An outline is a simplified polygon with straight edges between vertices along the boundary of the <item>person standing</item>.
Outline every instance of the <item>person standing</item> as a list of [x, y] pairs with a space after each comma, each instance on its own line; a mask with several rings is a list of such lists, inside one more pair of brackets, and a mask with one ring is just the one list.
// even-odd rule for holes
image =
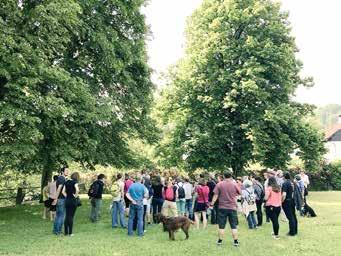
[[71, 175], [71, 179], [66, 181], [62, 192], [65, 198], [65, 210], [66, 214], [64, 224], [64, 234], [67, 236], [73, 236], [73, 221], [77, 207], [77, 200], [79, 192], [78, 182], [80, 178], [79, 173], [75, 172]]
[[164, 187], [161, 181], [161, 177], [158, 175], [152, 181], [152, 187], [153, 193], [152, 202], [153, 220], [154, 223], [157, 223], [156, 214], [161, 213], [162, 207], [164, 202], [163, 193], [163, 187]]
[[129, 207], [130, 201], [126, 196], [126, 194], [130, 186], [134, 183], [133, 180], [131, 180], [128, 173], [125, 174], [124, 189], [124, 197], [126, 210], [126, 214], [128, 214], [129, 210]]
[[232, 236], [234, 241], [233, 244], [235, 246], [239, 246], [237, 227], [238, 223], [237, 210], [237, 196], [241, 194], [240, 186], [232, 178], [232, 172], [224, 172], [224, 180], [218, 183], [214, 189], [214, 195], [210, 207], [213, 207], [216, 201], [219, 200], [218, 209], [218, 229], [219, 227], [217, 245], [222, 245], [222, 241], [224, 236], [224, 231], [226, 224], [228, 218], [232, 232]]
[[[208, 182], [207, 181], [207, 185], [209, 188], [209, 198], [208, 198], [210, 205], [211, 203], [213, 198], [214, 192], [213, 192], [215, 187], [217, 183], [216, 182], [215, 177], [213, 173], [210, 173], [209, 178], [210, 178]], [[218, 204], [216, 203], [212, 209], [211, 212], [211, 224], [215, 225], [216, 223], [217, 225], [217, 216]]]
[[294, 185], [294, 198], [296, 209], [300, 212], [300, 216], [304, 216], [303, 212], [303, 208], [305, 203], [305, 195], [304, 197], [305, 189], [304, 183], [302, 180], [300, 175], [298, 173], [296, 176], [295, 174]]
[[289, 231], [288, 236], [293, 236], [297, 235], [298, 231], [298, 226], [297, 219], [295, 211], [294, 198], [293, 200], [294, 185], [292, 181], [289, 173], [285, 173], [284, 176], [284, 181], [282, 185], [282, 207], [289, 222]]
[[184, 187], [184, 185], [181, 179], [179, 178], [178, 177], [176, 185], [178, 193], [177, 194], [176, 205], [177, 203], [177, 209], [179, 216], [184, 216], [185, 214], [185, 207], [186, 201], [185, 196], [186, 198]]
[[183, 186], [185, 191], [185, 215], [192, 220], [194, 219], [193, 212], [193, 191], [194, 193], [193, 185], [190, 183], [188, 178], [185, 178], [185, 181]]
[[102, 204], [102, 197], [104, 186], [105, 175], [103, 174], [99, 174], [96, 181], [91, 185], [89, 190], [88, 195], [90, 199], [91, 205], [90, 220], [94, 223], [98, 221], [100, 216], [100, 212]]
[[275, 239], [279, 239], [279, 220], [278, 222], [279, 215], [281, 211], [281, 189], [279, 185], [277, 183], [276, 178], [273, 176], [269, 178], [268, 182], [268, 186], [265, 190], [266, 211], [272, 223], [273, 229], [273, 236]]
[[53, 234], [58, 235], [60, 235], [62, 231], [62, 227], [64, 222], [65, 212], [65, 198], [62, 192], [65, 183], [68, 175], [68, 169], [67, 167], [63, 167], [62, 169], [61, 167], [60, 174], [56, 182], [57, 191], [56, 194], [57, 201], [56, 206], [56, 214], [53, 226]]
[[127, 197], [130, 201], [129, 216], [128, 223], [128, 235], [131, 236], [133, 235], [133, 227], [135, 216], [137, 216], [137, 228], [138, 236], [143, 236], [144, 233], [143, 228], [143, 211], [144, 213], [143, 200], [144, 198], [148, 198], [148, 191], [146, 187], [142, 184], [142, 176], [138, 175], [135, 180], [135, 183], [134, 183], [130, 186], [126, 195]]
[[126, 228], [125, 218], [124, 191], [124, 183], [122, 180], [122, 176], [119, 172], [116, 176], [111, 187], [111, 193], [113, 197], [112, 208], [111, 215], [112, 213], [112, 228], [116, 228], [118, 225], [118, 216], [119, 218], [120, 224], [122, 228]]
[[262, 203], [263, 205], [265, 193], [263, 185], [261, 183], [261, 178], [257, 176], [253, 180], [253, 186], [256, 198], [256, 204], [257, 212], [256, 210], [257, 220], [257, 227], [262, 226], [263, 220]]
[[203, 228], [204, 230], [207, 226], [207, 218], [206, 213], [208, 205], [209, 199], [208, 200], [209, 194], [209, 188], [206, 184], [205, 179], [201, 178], [198, 185], [195, 190], [196, 203], [195, 204], [194, 213], [196, 228], [199, 229], [200, 217], [202, 217], [203, 221]]
[[178, 216], [176, 203], [177, 193], [177, 187], [173, 185], [171, 178], [169, 178], [163, 190], [163, 197], [165, 200], [163, 205], [162, 212], [165, 216], [172, 217], [170, 216], [176, 217]]
[[242, 206], [243, 212], [245, 215], [248, 223], [249, 229], [256, 229], [257, 223], [254, 215], [256, 210], [257, 210], [256, 203], [256, 198], [253, 187], [253, 183], [249, 180], [248, 179], [243, 182], [242, 197]]

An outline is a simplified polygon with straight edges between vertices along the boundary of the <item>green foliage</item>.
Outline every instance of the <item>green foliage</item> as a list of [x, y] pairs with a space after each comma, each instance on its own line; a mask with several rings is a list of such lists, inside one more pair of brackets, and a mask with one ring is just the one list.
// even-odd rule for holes
[[321, 134], [309, 125], [303, 122], [303, 117], [312, 111], [313, 107], [292, 102], [292, 96], [299, 85], [312, 86], [312, 79], [298, 76], [303, 65], [296, 57], [297, 49], [293, 38], [290, 33], [288, 14], [280, 11], [280, 4], [269, 0], [221, 1], [204, 1], [204, 4], [188, 19], [186, 55], [170, 73], [170, 86], [163, 92], [159, 110], [163, 114], [162, 123], [166, 135], [159, 148], [159, 153], [166, 165], [178, 165], [190, 169], [200, 168], [211, 169], [221, 169], [232, 167], [235, 173], [242, 171], [248, 162], [256, 160], [269, 167], [285, 168], [295, 149], [299, 151], [308, 168], [316, 169], [324, 152]]
[[144, 0], [124, 1], [115, 0], [103, 1], [84, 0], [24, 1], [10, 0], [1, 2], [0, 15], [0, 95], [0, 165], [14, 170], [43, 170], [43, 184], [51, 174], [53, 169], [68, 162], [75, 161], [91, 167], [97, 164], [110, 164], [120, 166], [136, 165], [134, 154], [129, 148], [128, 139], [143, 137], [147, 141], [155, 141], [153, 122], [149, 116], [149, 109], [152, 102], [152, 86], [145, 48], [145, 39], [147, 31], [144, 18], [140, 11]]

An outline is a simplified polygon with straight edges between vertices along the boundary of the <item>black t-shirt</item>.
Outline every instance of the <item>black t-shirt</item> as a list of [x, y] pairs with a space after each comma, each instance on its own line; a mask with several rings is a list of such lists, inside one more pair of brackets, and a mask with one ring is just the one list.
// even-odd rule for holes
[[283, 184], [282, 185], [282, 192], [286, 192], [286, 196], [285, 200], [288, 200], [293, 198], [293, 186], [290, 180], [285, 180]]
[[154, 185], [153, 183], [152, 187], [154, 194], [153, 193], [153, 198], [161, 199], [163, 198], [162, 193], [163, 186], [162, 184]]
[[65, 199], [64, 195], [62, 193], [63, 187], [66, 181], [66, 178], [64, 176], [60, 175], [59, 177], [58, 175], [58, 178], [56, 182], [56, 184], [57, 190], [59, 186], [62, 185], [62, 187], [60, 191], [60, 193], [58, 197], [58, 199]]
[[74, 195], [76, 192], [75, 185], [77, 182], [73, 180], [67, 180], [65, 183], [65, 191], [67, 195], [66, 197], [67, 199], [74, 198], [75, 198]]

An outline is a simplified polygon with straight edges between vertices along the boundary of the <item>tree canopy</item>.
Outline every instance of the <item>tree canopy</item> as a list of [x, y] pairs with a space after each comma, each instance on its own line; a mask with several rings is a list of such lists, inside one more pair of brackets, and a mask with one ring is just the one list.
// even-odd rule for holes
[[151, 71], [147, 64], [145, 41], [147, 33], [145, 19], [140, 10], [145, 0], [130, 0], [126, 1], [114, 0], [101, 1], [89, 0], [22, 0], [7, 0], [0, 4], [0, 108], [0, 164], [16, 170], [43, 170], [43, 184], [49, 178], [54, 168], [70, 161], [75, 161], [90, 166], [97, 164], [110, 164], [117, 166], [134, 165], [134, 156], [128, 145], [128, 139], [139, 138], [149, 141], [155, 140], [153, 123], [149, 116], [153, 86], [150, 79]]
[[269, 0], [206, 0], [194, 13], [188, 21], [186, 33], [187, 39], [185, 56], [170, 72], [170, 86], [162, 92], [162, 99], [158, 107], [165, 135], [159, 146], [159, 153], [163, 164], [170, 166], [177, 165], [192, 169], [197, 167], [220, 169], [231, 167], [237, 174], [251, 161], [258, 161], [268, 167], [285, 168], [291, 154], [295, 152], [300, 155], [305, 162], [307, 168], [316, 169], [321, 161], [324, 150], [322, 141], [323, 137], [316, 129], [303, 121], [303, 117], [309, 114], [313, 110], [313, 106], [297, 103], [292, 100], [297, 86], [312, 86], [312, 78], [300, 78], [302, 64], [296, 57], [297, 50], [288, 19], [288, 13], [280, 11], [280, 4]]

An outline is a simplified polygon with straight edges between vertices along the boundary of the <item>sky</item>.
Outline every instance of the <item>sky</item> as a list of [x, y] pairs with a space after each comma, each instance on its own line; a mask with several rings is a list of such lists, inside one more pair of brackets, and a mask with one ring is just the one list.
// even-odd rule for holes
[[[341, 69], [341, 35], [340, 31], [341, 19], [340, 11], [341, 7], [341, 0], [281, 0], [283, 10], [289, 11], [289, 19], [293, 28], [292, 32], [296, 39], [296, 43], [300, 51], [297, 56], [303, 61], [304, 66], [302, 74], [314, 77], [315, 85], [313, 88], [298, 88], [296, 92], [296, 101], [314, 104], [320, 106], [328, 104], [341, 104], [341, 83], [340, 79]], [[184, 31], [186, 24], [186, 19], [202, 2], [202, 0], [149, 0], [149, 5], [142, 10], [146, 14], [147, 23], [151, 29], [152, 35], [148, 41], [148, 47], [149, 63], [154, 71], [153, 80], [158, 86], [162, 86], [163, 83], [159, 76], [165, 72], [169, 66], [176, 63], [184, 54], [184, 41], [185, 43]]]

